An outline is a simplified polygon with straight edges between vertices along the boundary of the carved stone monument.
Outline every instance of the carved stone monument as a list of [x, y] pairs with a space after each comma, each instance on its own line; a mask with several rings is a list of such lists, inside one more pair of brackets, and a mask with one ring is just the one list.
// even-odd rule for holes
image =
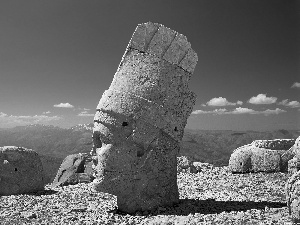
[[179, 198], [177, 183], [177, 156], [188, 117], [192, 111], [196, 97], [194, 93], [189, 90], [188, 83], [198, 60], [195, 52], [185, 36], [159, 24], [148, 22], [137, 26], [110, 86], [103, 94], [97, 107], [97, 111], [94, 118], [94, 128], [93, 132], [94, 148], [98, 158], [98, 163], [96, 167], [97, 175], [93, 185], [97, 191], [110, 193], [117, 196], [117, 202], [119, 210], [129, 213], [151, 210], [163, 205], [170, 205], [178, 202]]

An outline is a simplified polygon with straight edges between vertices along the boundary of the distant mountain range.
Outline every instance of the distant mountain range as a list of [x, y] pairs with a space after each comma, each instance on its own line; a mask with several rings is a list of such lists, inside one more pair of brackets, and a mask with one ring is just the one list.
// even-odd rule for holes
[[[79, 124], [68, 129], [51, 126], [41, 125], [36, 125], [22, 126], [6, 129], [0, 129], [0, 146], [20, 146], [32, 149], [38, 152], [41, 157], [47, 177], [47, 183], [52, 181], [63, 159], [68, 155], [78, 153], [89, 153], [92, 148], [92, 133], [93, 123], [88, 124]], [[186, 129], [183, 138], [179, 155], [184, 155], [189, 156], [192, 160], [211, 163], [217, 166], [227, 165], [230, 156], [233, 150], [243, 145], [250, 144], [253, 140], [264, 139], [277, 139], [296, 138], [300, 135], [300, 131], [290, 130], [280, 130], [265, 132], [247, 131], [243, 132], [239, 132], [227, 130], [214, 131], [204, 130], [194, 130]]]

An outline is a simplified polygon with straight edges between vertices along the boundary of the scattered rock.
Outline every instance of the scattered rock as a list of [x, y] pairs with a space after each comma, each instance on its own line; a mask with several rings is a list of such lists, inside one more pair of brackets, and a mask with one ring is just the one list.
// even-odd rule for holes
[[189, 159], [188, 157], [184, 156], [179, 156], [181, 157], [177, 157], [177, 172], [185, 172], [196, 173], [201, 172], [201, 165], [197, 164], [196, 164]]
[[38, 155], [34, 150], [28, 149], [22, 147], [8, 146], [0, 147], [0, 195], [10, 195], [27, 193], [32, 192], [36, 192], [44, 189], [44, 176], [42, 164], [40, 159]]
[[93, 181], [94, 177], [93, 176], [93, 172], [92, 165], [93, 165], [91, 156], [90, 156], [86, 153], [80, 153], [78, 154], [73, 154], [66, 157], [63, 161], [52, 184], [53, 187], [58, 186], [65, 186], [67, 185], [80, 183], [82, 182], [87, 183]]
[[141, 211], [151, 210], [163, 205], [170, 205], [178, 201], [179, 195], [177, 185], [176, 157], [179, 151], [185, 125], [195, 103], [196, 95], [188, 89], [188, 82], [197, 62], [197, 55], [191, 48], [185, 36], [159, 24], [149, 22], [138, 25], [132, 37], [109, 89], [105, 91], [100, 100], [94, 120], [93, 140], [96, 154], [98, 155], [97, 178], [94, 182], [95, 190], [102, 192], [107, 192], [117, 196], [119, 210], [130, 213]]

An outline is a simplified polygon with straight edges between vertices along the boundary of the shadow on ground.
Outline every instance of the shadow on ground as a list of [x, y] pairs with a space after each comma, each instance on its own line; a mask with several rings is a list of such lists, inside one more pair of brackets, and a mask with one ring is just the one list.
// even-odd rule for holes
[[[150, 213], [152, 216], [159, 215], [173, 215], [186, 216], [190, 214], [200, 213], [201, 214], [218, 214], [223, 212], [240, 211], [245, 211], [255, 209], [261, 210], [267, 208], [265, 207], [272, 208], [278, 208], [287, 207], [287, 204], [282, 202], [272, 202], [264, 201], [260, 202], [248, 201], [216, 201], [213, 199], [204, 200], [186, 199], [180, 199], [179, 203], [170, 207], [162, 207], [155, 211]], [[118, 210], [114, 210], [110, 212], [123, 215], [126, 214]], [[145, 212], [141, 215], [148, 215]]]
[[52, 190], [43, 190], [41, 191], [29, 193], [27, 194], [30, 195], [40, 196], [43, 195], [50, 195], [58, 193], [58, 191]]

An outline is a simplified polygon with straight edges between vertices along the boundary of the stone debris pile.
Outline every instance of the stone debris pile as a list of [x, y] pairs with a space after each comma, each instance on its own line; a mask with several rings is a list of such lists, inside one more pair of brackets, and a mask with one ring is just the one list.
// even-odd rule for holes
[[33, 192], [40, 191], [44, 189], [44, 173], [42, 163], [39, 156], [35, 151], [21, 147], [11, 146], [0, 147], [0, 195], [11, 195], [28, 193]]
[[197, 55], [185, 36], [157, 23], [148, 22], [138, 25], [129, 43], [109, 89], [104, 92], [97, 107], [97, 111], [94, 118], [93, 138], [94, 142], [94, 150], [98, 157], [97, 178], [94, 182], [96, 190], [113, 194], [117, 196], [119, 210], [131, 213], [140, 210], [149, 210], [162, 205], [168, 205], [178, 202], [179, 195], [177, 185], [177, 156], [187, 120], [192, 111], [196, 97], [194, 93], [189, 90], [188, 83], [198, 60]]

